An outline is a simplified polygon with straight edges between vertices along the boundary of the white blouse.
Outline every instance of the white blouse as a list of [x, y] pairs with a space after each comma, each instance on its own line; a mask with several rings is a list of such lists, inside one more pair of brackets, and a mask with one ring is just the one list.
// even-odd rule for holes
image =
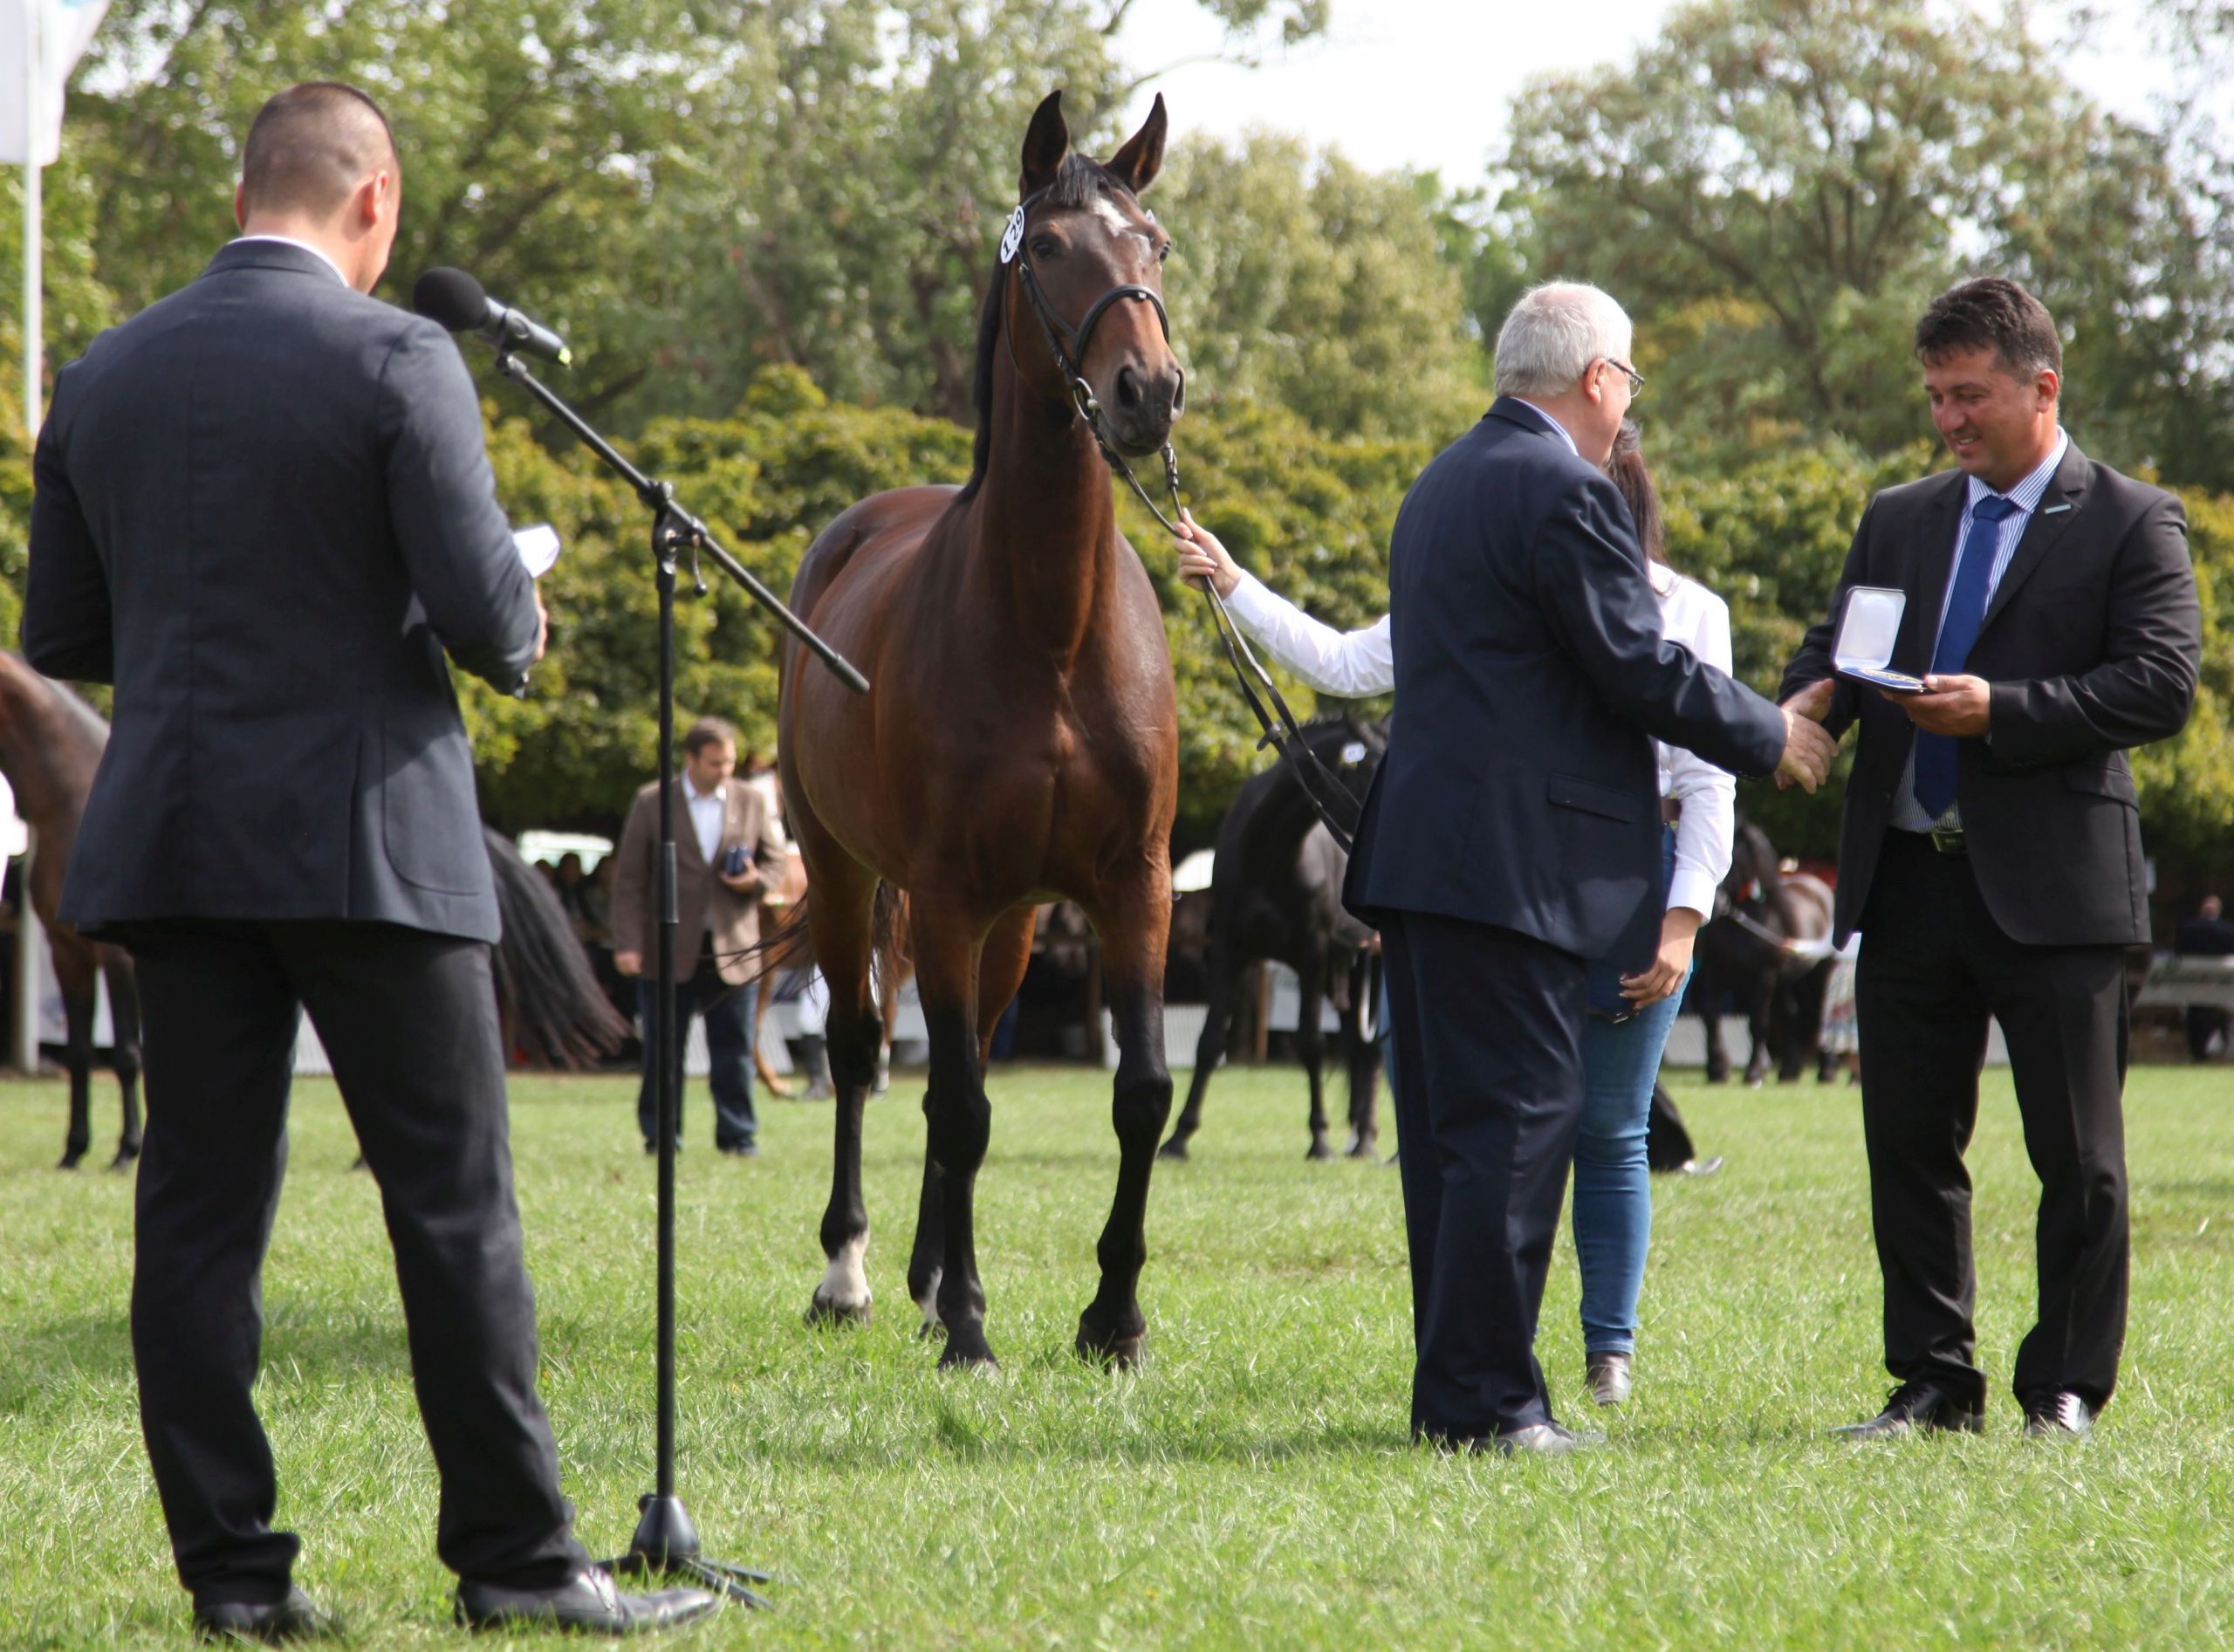
[[[1367, 627], [1344, 634], [1308, 615], [1244, 571], [1226, 605], [1236, 623], [1314, 689], [1340, 698], [1360, 698], [1391, 691], [1395, 682], [1389, 620], [1385, 615]], [[1716, 892], [1730, 867], [1734, 841], [1735, 781], [1732, 776], [1687, 750], [1655, 742], [1662, 795], [1682, 805], [1668, 904], [1712, 916]], [[1696, 582], [1655, 564], [1649, 577], [1662, 606], [1664, 634], [1704, 662], [1730, 673], [1733, 661], [1727, 603]]]

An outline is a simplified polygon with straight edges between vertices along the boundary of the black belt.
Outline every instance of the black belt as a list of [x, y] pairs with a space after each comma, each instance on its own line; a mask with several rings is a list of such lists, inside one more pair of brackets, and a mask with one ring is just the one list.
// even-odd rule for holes
[[1891, 828], [1920, 843], [1927, 843], [1936, 852], [1944, 855], [1967, 856], [1966, 833], [1963, 826], [1935, 826], [1923, 832], [1900, 827]]

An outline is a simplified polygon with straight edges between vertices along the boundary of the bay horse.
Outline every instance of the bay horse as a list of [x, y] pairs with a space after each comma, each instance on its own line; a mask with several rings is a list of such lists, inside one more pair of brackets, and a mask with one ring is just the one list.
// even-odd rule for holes
[[[1204, 1095], [1230, 1040], [1243, 973], [1252, 962], [1277, 959], [1297, 972], [1302, 997], [1295, 1044], [1310, 1086], [1310, 1160], [1335, 1158], [1324, 1102], [1322, 1004], [1333, 1000], [1340, 1023], [1337, 1043], [1349, 1081], [1350, 1157], [1371, 1158], [1378, 1137], [1374, 1114], [1381, 1057], [1370, 1032], [1374, 997], [1368, 979], [1372, 932], [1347, 912], [1340, 900], [1347, 857], [1319, 820], [1292, 764], [1282, 760], [1245, 781], [1221, 823], [1216, 843], [1205, 974], [1206, 1015], [1187, 1100], [1159, 1156], [1182, 1160], [1200, 1124]], [[1302, 723], [1303, 744], [1361, 802], [1386, 746], [1385, 728], [1338, 714]]]
[[[1751, 1045], [1744, 1080], [1752, 1087], [1761, 1085], [1777, 1045], [1780, 1076], [1786, 1082], [1798, 1075], [1808, 1045], [1819, 1035], [1822, 985], [1830, 961], [1793, 949], [1824, 941], [1832, 931], [1829, 888], [1810, 875], [1782, 874], [1779, 857], [1761, 827], [1740, 816], [1737, 823], [1731, 867], [1717, 894], [1715, 914], [1698, 933], [1695, 953], [1698, 963], [1685, 1003], [1702, 1018], [1705, 1034], [1705, 1078], [1715, 1084], [1727, 1080], [1731, 1067], [1721, 1033], [1720, 1014], [1726, 999], [1734, 999], [1748, 1023]], [[1813, 1001], [1812, 1025], [1806, 1008]]]
[[1100, 1286], [1080, 1318], [1075, 1347], [1089, 1360], [1130, 1364], [1146, 1333], [1137, 1295], [1150, 1176], [1173, 1088], [1163, 1054], [1162, 991], [1171, 902], [1168, 841], [1178, 789], [1176, 694], [1155, 589], [1115, 522], [1110, 454], [1141, 458], [1162, 449], [1184, 402], [1184, 377], [1167, 339], [1159, 271], [1170, 239], [1138, 203], [1162, 162], [1168, 119], [1160, 96], [1143, 126], [1104, 164], [1072, 154], [1057, 92], [1038, 106], [1023, 143], [1019, 196], [982, 311], [976, 360], [977, 443], [968, 483], [883, 492], [846, 509], [810, 546], [791, 590], [791, 607], [874, 682], [859, 697], [785, 641], [778, 740], [784, 792], [808, 872], [807, 930], [831, 994], [826, 1042], [837, 1093], [833, 1185], [819, 1233], [829, 1265], [812, 1298], [812, 1320], [865, 1322], [872, 1311], [860, 1166], [864, 1099], [874, 1080], [882, 1030], [871, 983], [876, 933], [903, 893], [929, 1046], [927, 1152], [908, 1284], [929, 1333], [944, 1329], [941, 1368], [994, 1367], [975, 1247], [975, 1185], [991, 1128], [983, 1075], [996, 1022], [1026, 971], [1036, 902], [1074, 899], [1099, 930], [1120, 1058], [1111, 1115], [1120, 1151], [1115, 1196], [1097, 1248]]
[[90, 1100], [98, 978], [107, 984], [113, 1030], [113, 1063], [122, 1094], [122, 1128], [112, 1169], [127, 1169], [141, 1152], [142, 1117], [139, 1089], [142, 1059], [136, 979], [129, 956], [122, 949], [86, 940], [56, 915], [76, 833], [108, 735], [107, 726], [88, 704], [10, 653], [0, 650], [0, 766], [14, 790], [18, 812], [37, 834], [27, 879], [29, 906], [45, 927], [63, 999], [66, 1028], [65, 1062], [70, 1082], [70, 1112], [60, 1169], [76, 1169], [91, 1146]]

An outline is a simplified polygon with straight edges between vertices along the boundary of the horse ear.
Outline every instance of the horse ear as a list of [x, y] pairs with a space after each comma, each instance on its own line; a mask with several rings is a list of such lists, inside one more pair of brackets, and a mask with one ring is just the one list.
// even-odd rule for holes
[[1145, 191], [1160, 172], [1165, 150], [1168, 120], [1163, 97], [1159, 92], [1145, 123], [1108, 163], [1108, 168], [1136, 195]]
[[1019, 194], [1026, 197], [1053, 182], [1070, 148], [1070, 135], [1060, 109], [1061, 91], [1052, 91], [1036, 110], [1023, 145]]

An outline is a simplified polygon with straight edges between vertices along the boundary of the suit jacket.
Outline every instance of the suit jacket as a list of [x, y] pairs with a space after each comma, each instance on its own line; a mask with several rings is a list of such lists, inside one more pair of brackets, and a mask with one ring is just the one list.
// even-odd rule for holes
[[1389, 560], [1396, 705], [1389, 744], [1368, 795], [1345, 888], [1345, 902], [1370, 922], [1388, 910], [1433, 913], [1512, 929], [1586, 957], [1641, 968], [1655, 952], [1664, 901], [1654, 736], [1743, 775], [1771, 772], [1782, 757], [1785, 725], [1778, 708], [1662, 637], [1660, 612], [1627, 509], [1611, 479], [1580, 457], [1525, 403], [1501, 397], [1477, 426], [1430, 463], [1405, 499], [1394, 533]]
[[[720, 978], [732, 985], [742, 984], [760, 972], [759, 960], [744, 955], [759, 938], [759, 910], [764, 891], [779, 888], [787, 875], [786, 845], [762, 792], [734, 776], [724, 785], [723, 826], [716, 860], [737, 845], [749, 849], [764, 881], [763, 888], [741, 895], [720, 882], [701, 850], [688, 806], [688, 783], [679, 775], [675, 782], [674, 828], [675, 836], [678, 922], [672, 960], [675, 980], [687, 981], [696, 968], [702, 937], [710, 931]], [[656, 966], [657, 910], [658, 782], [642, 786], [635, 796], [619, 844], [613, 884], [613, 948], [642, 955], [648, 977]]]
[[347, 288], [315, 253], [284, 243], [239, 242], [223, 249], [197, 281], [107, 333], [60, 374], [38, 445], [23, 652], [47, 675], [115, 683], [113, 734], [94, 782], [61, 901], [61, 915], [86, 928], [168, 917], [373, 920], [493, 942], [500, 928], [467, 742], [443, 655], [507, 691], [524, 682], [538, 632], [534, 594], [495, 498], [477, 399], [456, 347], [440, 327]]
[[[1957, 742], [1957, 800], [1972, 867], [1987, 908], [2003, 932], [2023, 944], [2145, 943], [2150, 937], [2136, 799], [2127, 749], [2178, 732], [2191, 710], [2200, 655], [2199, 610], [2181, 507], [2176, 497], [2091, 461], [2073, 443], [2032, 515], [1991, 600], [1964, 670], [1991, 683], [1989, 735]], [[1833, 675], [1833, 649], [1847, 591], [1855, 585], [1900, 587], [1908, 597], [1890, 668], [1920, 676], [1930, 668], [1968, 478], [1956, 470], [1880, 492], [1866, 507], [1826, 621], [1810, 629], [1785, 676], [1784, 696]], [[1914, 745], [1915, 725], [1876, 690], [1838, 678], [1830, 731], [1860, 723], [1857, 751], [1845, 799], [1836, 904], [1836, 939], [1840, 944], [1861, 925], [1895, 794]]]

